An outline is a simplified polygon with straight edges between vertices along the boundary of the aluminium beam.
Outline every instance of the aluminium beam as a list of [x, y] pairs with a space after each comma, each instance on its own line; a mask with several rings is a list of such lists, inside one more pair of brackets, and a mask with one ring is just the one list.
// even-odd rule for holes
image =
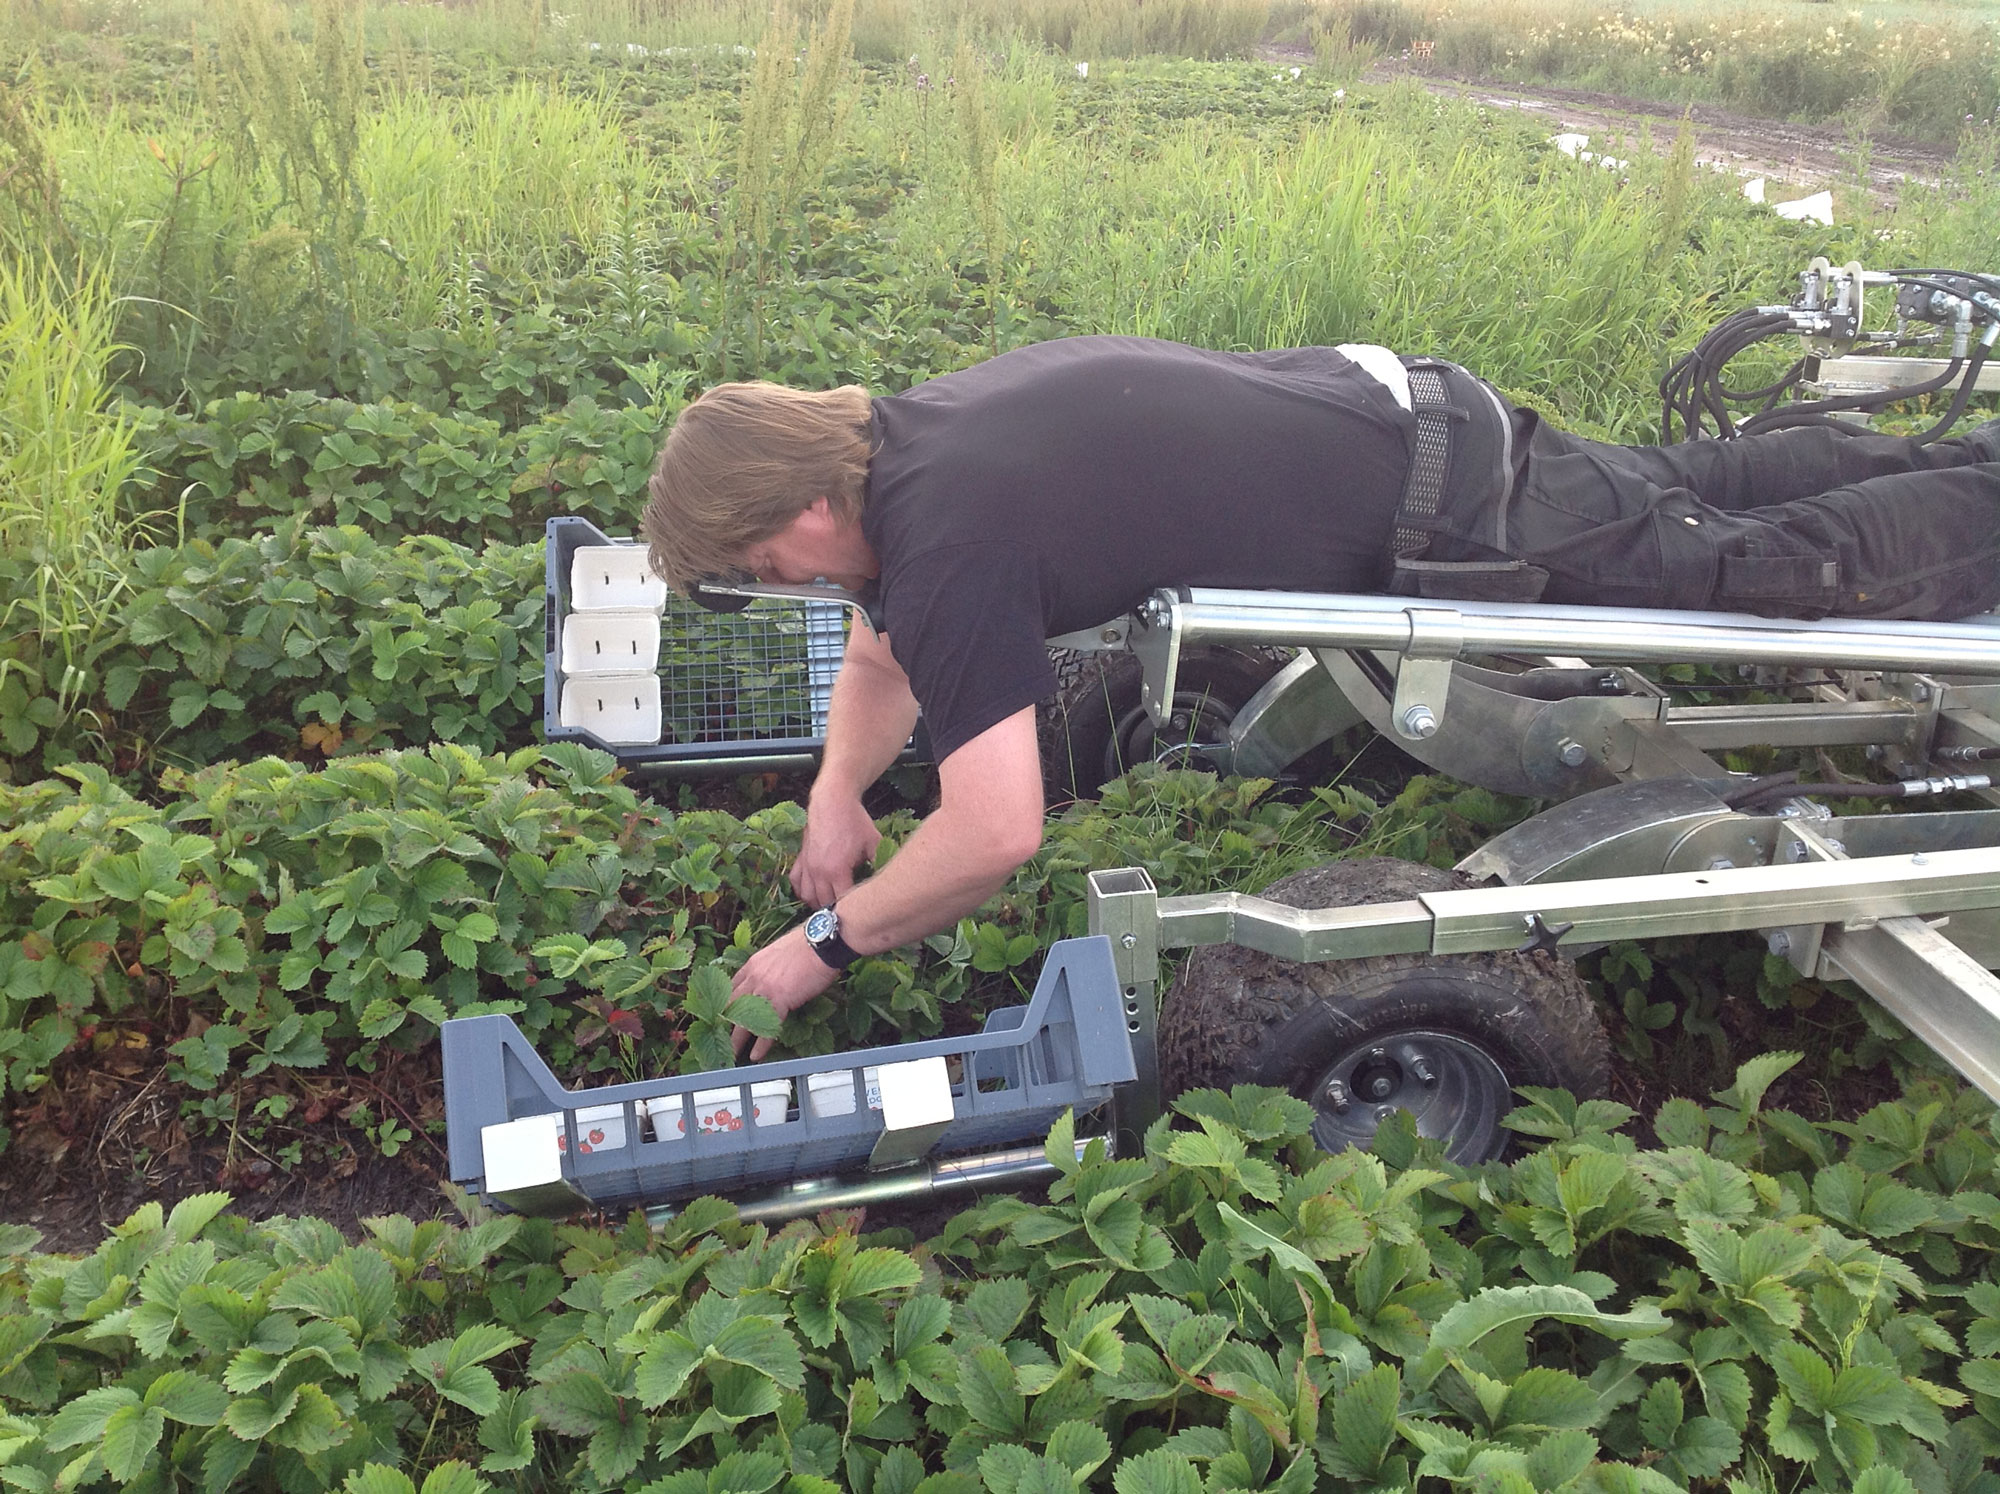
[[1730, 613], [1464, 601], [1440, 602], [1393, 597], [1198, 588], [1184, 594], [1162, 590], [1141, 609], [1133, 638], [1135, 650], [1161, 629], [1178, 634], [1177, 641], [1418, 652], [1435, 658], [1448, 638], [1453, 658], [1506, 653], [1583, 656], [1595, 662], [1702, 660], [1721, 664], [1792, 665], [2000, 676], [2000, 624], [1990, 617], [1949, 624], [1843, 619], [1796, 621]]
[[1807, 923], [1870, 923], [1885, 919], [2000, 906], [2000, 851], [1984, 847], [1791, 864], [1673, 872], [1425, 893], [1414, 899], [1323, 910], [1298, 909], [1247, 894], [1221, 893], [1158, 900], [1160, 949], [1231, 942], [1297, 962], [1400, 953], [1444, 955], [1515, 948], [1525, 939], [1531, 915], [1550, 927], [1568, 923], [1576, 944], [1698, 933], [1764, 929]]

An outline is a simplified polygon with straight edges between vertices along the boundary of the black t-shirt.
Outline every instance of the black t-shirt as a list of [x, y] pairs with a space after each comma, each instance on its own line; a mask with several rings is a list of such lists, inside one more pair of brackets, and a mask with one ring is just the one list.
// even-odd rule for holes
[[1331, 347], [1225, 354], [1140, 338], [1089, 336], [1028, 346], [873, 402], [874, 440], [862, 526], [881, 563], [879, 622], [911, 683], [939, 758], [1054, 689], [1044, 638], [1114, 620], [1163, 585], [1246, 587], [1335, 592], [1379, 590], [1387, 577], [1390, 536], [1406, 473], [1413, 421], [1384, 386]]

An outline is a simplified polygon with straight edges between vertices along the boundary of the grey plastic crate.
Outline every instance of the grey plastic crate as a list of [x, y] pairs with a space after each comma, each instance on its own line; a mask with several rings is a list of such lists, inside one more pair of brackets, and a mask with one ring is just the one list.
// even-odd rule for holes
[[[852, 1173], [899, 1151], [905, 1159], [965, 1155], [1042, 1137], [1063, 1109], [1091, 1110], [1109, 1101], [1114, 1087], [1136, 1079], [1134, 1051], [1108, 938], [1097, 936], [1058, 942], [1050, 951], [1028, 1005], [992, 1011], [981, 1033], [576, 1091], [563, 1088], [509, 1016], [492, 1015], [446, 1021], [441, 1032], [451, 1178], [489, 1200], [520, 1212], [561, 1214], [584, 1204], [611, 1209], [669, 1203], [711, 1193], [729, 1194], [762, 1185]], [[950, 1117], [919, 1132], [887, 1134], [883, 1114], [866, 1103], [867, 1069], [940, 1058], [950, 1071]], [[753, 1110], [753, 1086], [785, 1081], [792, 1092], [786, 1113], [730, 1130], [702, 1131], [694, 1104], [697, 1092], [734, 1088], [739, 1117]], [[816, 1113], [807, 1081], [821, 1075], [846, 1075], [847, 1114]]]
[[847, 609], [837, 603], [760, 599], [739, 613], [714, 613], [671, 593], [660, 621], [661, 737], [656, 743], [609, 743], [591, 731], [562, 725], [559, 704], [565, 680], [560, 650], [563, 620], [571, 612], [570, 580], [577, 551], [594, 546], [633, 548], [637, 542], [608, 536], [586, 519], [565, 515], [546, 523], [544, 729], [548, 741], [578, 741], [610, 753], [629, 768], [740, 769], [803, 765], [823, 746], [831, 690], [844, 652]]

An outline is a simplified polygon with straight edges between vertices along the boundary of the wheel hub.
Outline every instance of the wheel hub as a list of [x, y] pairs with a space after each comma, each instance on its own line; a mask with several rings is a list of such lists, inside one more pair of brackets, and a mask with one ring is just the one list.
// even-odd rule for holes
[[1105, 778], [1119, 776], [1135, 763], [1158, 760], [1179, 767], [1214, 767], [1214, 756], [1226, 741], [1235, 710], [1208, 692], [1180, 692], [1175, 695], [1167, 721], [1156, 728], [1143, 708], [1135, 708], [1118, 720], [1107, 748]]
[[1379, 1124], [1400, 1109], [1413, 1114], [1419, 1134], [1443, 1141], [1448, 1157], [1460, 1163], [1475, 1163], [1497, 1156], [1507, 1138], [1498, 1123], [1511, 1104], [1511, 1091], [1501, 1067], [1482, 1047], [1462, 1037], [1434, 1031], [1415, 1031], [1371, 1039], [1340, 1052], [1320, 1075], [1311, 1095], [1315, 1110], [1312, 1132], [1319, 1147], [1330, 1152], [1369, 1145]]

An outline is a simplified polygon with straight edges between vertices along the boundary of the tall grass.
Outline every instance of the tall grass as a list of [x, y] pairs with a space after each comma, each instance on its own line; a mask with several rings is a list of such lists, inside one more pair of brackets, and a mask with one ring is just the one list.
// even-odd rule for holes
[[854, 0], [832, 0], [823, 18], [813, 25], [797, 65], [792, 62], [797, 24], [784, 6], [774, 10], [757, 49], [756, 65], [742, 88], [735, 178], [728, 195], [719, 270], [724, 292], [740, 264], [749, 282], [750, 354], [745, 376], [761, 373], [769, 312], [767, 300], [780, 257], [798, 232], [797, 218], [806, 191], [816, 186], [843, 138], [854, 98], [849, 85]]
[[[102, 275], [89, 275], [71, 290], [69, 267], [45, 257], [0, 258], [0, 640], [0, 747], [23, 752], [22, 734], [54, 725], [90, 683], [90, 664], [110, 636], [113, 605], [122, 590], [133, 532], [118, 518], [118, 495], [139, 464], [128, 419], [108, 409], [107, 363], [113, 351], [116, 312]], [[7, 711], [7, 700], [39, 697], [35, 716]]]
[[650, 208], [661, 186], [658, 170], [626, 138], [616, 111], [605, 98], [577, 95], [523, 80], [495, 91], [454, 99], [411, 93], [385, 100], [364, 126], [357, 172], [371, 209], [362, 231], [375, 250], [363, 261], [356, 308], [364, 316], [420, 322], [435, 318], [467, 264], [475, 259], [494, 277], [531, 282], [572, 270], [580, 256], [619, 220], [621, 202]]
[[0, 203], [0, 240], [21, 247], [48, 240], [54, 222], [119, 296], [122, 339], [146, 350], [145, 387], [172, 395], [191, 378], [200, 349], [232, 344], [277, 375], [328, 327], [449, 320], [475, 263], [481, 276], [530, 284], [569, 272], [626, 214], [654, 212], [664, 181], [627, 139], [609, 102], [526, 81], [460, 99], [413, 93], [391, 95], [357, 120], [348, 196], [325, 213], [311, 187], [305, 206], [268, 148], [253, 154], [213, 116], [147, 132], [120, 110], [63, 105], [34, 115], [35, 133], [60, 184], [59, 217], [41, 209], [41, 198]]
[[[1011, 140], [996, 162], [997, 196], [1015, 249], [1006, 289], [1018, 300], [1048, 307], [1066, 329], [1164, 337], [1210, 347], [1245, 349], [1360, 340], [1457, 359], [1574, 425], [1643, 440], [1657, 420], [1656, 381], [1671, 338], [1690, 336], [1714, 317], [1708, 297], [1769, 297], [1786, 286], [1801, 254], [1778, 225], [1755, 219], [1726, 183], [1628, 145], [1630, 170], [1616, 175], [1559, 156], [1530, 127], [1401, 87], [1373, 97], [1365, 109], [1339, 105], [1299, 136], [1252, 143], [1230, 128], [1195, 120], [1165, 129], [1143, 118], [1090, 133], [1040, 131]], [[890, 229], [913, 262], [942, 258], [983, 237], [975, 211], [940, 170], [931, 186], [896, 211]], [[1011, 82], [991, 79], [992, 109], [1004, 113]]]

